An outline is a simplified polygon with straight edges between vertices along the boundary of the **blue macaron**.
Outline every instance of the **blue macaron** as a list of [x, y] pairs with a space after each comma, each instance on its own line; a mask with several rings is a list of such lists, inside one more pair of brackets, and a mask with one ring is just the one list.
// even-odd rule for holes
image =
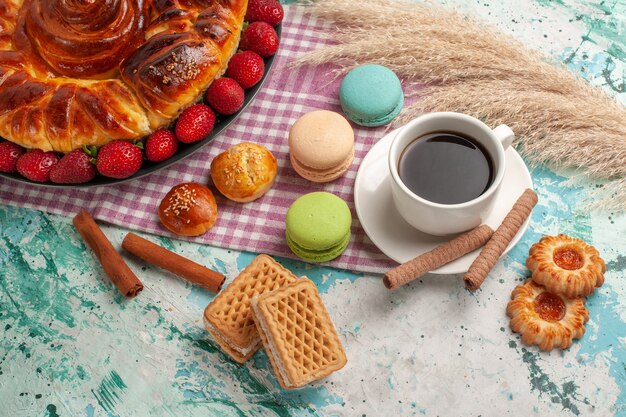
[[343, 79], [339, 91], [341, 106], [345, 115], [356, 124], [369, 127], [382, 126], [392, 121], [401, 111], [404, 101], [404, 97], [400, 81], [394, 72], [383, 66], [375, 64], [365, 64], [352, 69]]

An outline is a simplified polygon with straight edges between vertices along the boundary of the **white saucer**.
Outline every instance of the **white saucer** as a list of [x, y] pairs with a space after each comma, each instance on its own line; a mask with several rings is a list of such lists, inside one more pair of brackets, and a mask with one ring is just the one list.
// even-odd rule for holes
[[[386, 135], [373, 146], [361, 163], [355, 180], [354, 196], [356, 212], [362, 226], [369, 238], [384, 254], [399, 263], [403, 263], [449, 240], [451, 237], [440, 237], [422, 233], [406, 223], [393, 205], [387, 156], [390, 145], [397, 130]], [[501, 223], [515, 202], [527, 187], [532, 189], [532, 178], [520, 155], [510, 146], [506, 153], [506, 171], [494, 207], [484, 222], [495, 230]], [[466, 272], [473, 261], [479, 255], [479, 249], [430, 272], [436, 274], [453, 274]], [[529, 224], [530, 216], [524, 223], [503, 254], [507, 253], [521, 238]]]

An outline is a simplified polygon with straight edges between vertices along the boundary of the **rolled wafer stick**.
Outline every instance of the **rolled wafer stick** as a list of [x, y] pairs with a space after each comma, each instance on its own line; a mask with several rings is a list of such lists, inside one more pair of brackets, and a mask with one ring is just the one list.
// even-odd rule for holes
[[88, 211], [83, 210], [76, 215], [73, 220], [73, 224], [88, 245], [94, 252], [102, 266], [105, 273], [116, 286], [122, 294], [130, 298], [134, 297], [143, 290], [143, 285], [114, 248]]
[[189, 281], [199, 285], [213, 292], [219, 291], [225, 279], [225, 276], [164, 248], [133, 233], [128, 233], [122, 243], [122, 247], [129, 252], [149, 263], [171, 272]]
[[491, 237], [494, 232], [488, 225], [481, 225], [471, 230], [462, 234], [451, 240], [438, 246], [430, 251], [418, 256], [411, 260], [389, 271], [384, 275], [383, 280], [384, 285], [389, 289], [394, 289], [406, 284], [433, 270], [454, 260], [484, 245]]
[[516, 202], [501, 224], [496, 230], [491, 238], [485, 245], [464, 276], [464, 281], [467, 289], [474, 291], [479, 288], [506, 248], [530, 214], [538, 199], [537, 194], [531, 189], [526, 189]]

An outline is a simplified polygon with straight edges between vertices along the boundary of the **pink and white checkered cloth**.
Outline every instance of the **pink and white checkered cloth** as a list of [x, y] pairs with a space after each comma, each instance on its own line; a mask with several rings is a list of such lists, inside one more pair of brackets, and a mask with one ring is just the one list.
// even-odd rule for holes
[[296, 198], [305, 193], [324, 190], [340, 196], [348, 203], [353, 215], [351, 243], [343, 254], [327, 264], [334, 267], [364, 272], [384, 272], [396, 264], [378, 250], [366, 235], [359, 222], [354, 209], [353, 187], [359, 164], [373, 144], [385, 134], [385, 128], [370, 129], [355, 128], [355, 158], [351, 169], [341, 179], [325, 184], [315, 184], [299, 177], [289, 163], [288, 133], [291, 126], [301, 115], [315, 109], [340, 110], [338, 95], [339, 80], [332, 80], [328, 67], [290, 69], [286, 66], [294, 57], [329, 43], [325, 24], [303, 14], [302, 6], [285, 6], [286, 15], [282, 29], [281, 45], [272, 70], [260, 92], [239, 118], [210, 143], [190, 156], [158, 172], [120, 185], [75, 189], [60, 189], [31, 186], [0, 178], [0, 203], [30, 208], [63, 215], [72, 216], [82, 209], [89, 210], [96, 219], [127, 228], [165, 236], [176, 237], [160, 226], [157, 216], [157, 208], [164, 195], [176, 184], [192, 181], [210, 184], [209, 170], [211, 159], [230, 146], [243, 141], [250, 141], [264, 144], [278, 159], [278, 175], [275, 185], [266, 195], [252, 203], [242, 204], [231, 202], [214, 190], [218, 205], [218, 220], [214, 227], [204, 235], [189, 240], [214, 246], [294, 258], [284, 239], [284, 221], [287, 209]]

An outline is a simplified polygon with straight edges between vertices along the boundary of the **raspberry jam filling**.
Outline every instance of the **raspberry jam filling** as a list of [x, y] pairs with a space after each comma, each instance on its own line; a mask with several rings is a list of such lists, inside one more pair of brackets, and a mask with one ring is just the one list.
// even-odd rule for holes
[[534, 309], [541, 318], [546, 321], [553, 322], [559, 321], [564, 317], [566, 310], [565, 302], [557, 295], [548, 292], [544, 292], [538, 295], [534, 301]]
[[558, 248], [553, 254], [553, 259], [556, 265], [563, 269], [570, 270], [577, 270], [581, 268], [584, 263], [583, 258], [579, 252], [574, 249], [570, 248]]

